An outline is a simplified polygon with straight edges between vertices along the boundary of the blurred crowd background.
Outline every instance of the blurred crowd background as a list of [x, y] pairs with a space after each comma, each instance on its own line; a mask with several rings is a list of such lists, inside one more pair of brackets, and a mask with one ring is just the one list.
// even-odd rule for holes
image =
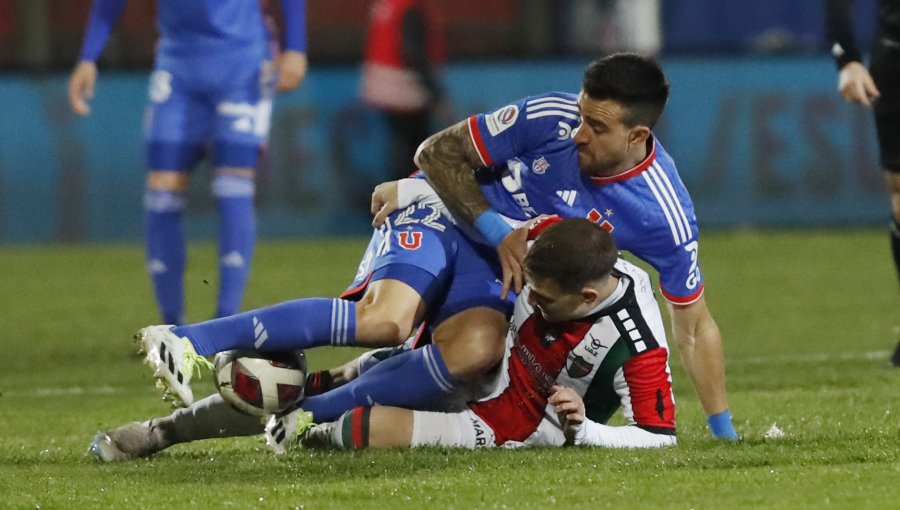
[[[784, 226], [881, 226], [888, 221], [887, 201], [878, 164], [870, 112], [844, 103], [836, 92], [837, 74], [830, 56], [821, 0], [434, 0], [446, 37], [446, 64], [442, 79], [452, 110], [434, 129], [478, 112], [498, 108], [515, 99], [552, 90], [577, 91], [585, 63], [615, 50], [631, 50], [657, 54], [672, 83], [671, 99], [656, 134], [674, 158], [694, 198], [701, 227]], [[0, 243], [71, 241], [139, 240], [141, 230], [140, 202], [144, 173], [141, 121], [156, 34], [154, 0], [130, 0], [100, 60], [100, 77], [91, 118], [72, 116], [65, 95], [67, 76], [77, 60], [90, 9], [91, 0], [0, 0]], [[262, 236], [364, 235], [370, 227], [367, 203], [372, 186], [397, 174], [398, 169], [387, 168], [385, 121], [360, 101], [359, 80], [371, 0], [307, 0], [310, 70], [300, 90], [277, 97], [268, 154], [259, 172], [257, 198]], [[203, 171], [191, 188], [189, 233], [213, 236], [216, 216]], [[867, 48], [873, 33], [877, 0], [854, 1], [855, 24], [861, 47]], [[278, 1], [264, 0], [277, 19]]]
[[[821, 0], [465, 0], [438, 0], [435, 4], [447, 31], [449, 60], [529, 58], [548, 58], [578, 55], [590, 55], [622, 49], [677, 55], [684, 54], [811, 53], [824, 51], [826, 44]], [[0, 68], [35, 71], [67, 69], [75, 63], [86, 26], [92, 0], [0, 0]], [[370, 0], [309, 0], [308, 5], [309, 56], [317, 64], [334, 64], [358, 61], [362, 56]], [[104, 54], [103, 63], [116, 67], [137, 68], [150, 66], [156, 34], [154, 0], [131, 0]], [[864, 42], [871, 38], [876, 0], [856, 0], [859, 35]], [[278, 9], [270, 6], [268, 10], [277, 17]], [[278, 4], [271, 0], [262, 0], [267, 4]]]

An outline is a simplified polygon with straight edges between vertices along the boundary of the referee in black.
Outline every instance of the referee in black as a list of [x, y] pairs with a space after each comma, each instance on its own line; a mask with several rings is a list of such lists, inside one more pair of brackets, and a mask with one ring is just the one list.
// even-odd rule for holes
[[[900, 276], [900, 0], [879, 0], [877, 20], [877, 31], [872, 50], [870, 70], [863, 65], [861, 55], [854, 38], [851, 8], [852, 0], [825, 0], [827, 28], [833, 43], [832, 54], [839, 70], [838, 88], [843, 98], [849, 102], [862, 105], [874, 111], [876, 130], [878, 138], [881, 165], [885, 171], [886, 181], [891, 198], [892, 219], [890, 230], [892, 251], [896, 269]], [[894, 366], [900, 367], [900, 342], [890, 360]]]

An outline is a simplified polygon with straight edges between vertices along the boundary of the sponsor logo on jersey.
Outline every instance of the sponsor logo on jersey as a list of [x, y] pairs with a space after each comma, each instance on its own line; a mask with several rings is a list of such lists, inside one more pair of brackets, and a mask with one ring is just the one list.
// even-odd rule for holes
[[593, 369], [593, 365], [586, 359], [576, 354], [574, 354], [569, 357], [566, 369], [568, 375], [572, 378], [581, 378], [590, 374]]
[[510, 105], [485, 116], [485, 122], [491, 136], [496, 136], [506, 130], [516, 122], [520, 111], [516, 105]]
[[547, 162], [546, 158], [542, 156], [536, 160], [533, 161], [532, 165], [532, 169], [535, 174], [544, 174], [550, 166], [549, 162]]
[[560, 190], [556, 191], [556, 195], [560, 198], [569, 206], [573, 205], [577, 195], [577, 192], [574, 190]]
[[422, 232], [412, 232], [406, 231], [404, 232], [399, 232], [398, 237], [399, 245], [403, 248], [409, 250], [416, 250], [420, 248], [422, 244]]
[[573, 129], [570, 125], [562, 121], [558, 121], [559, 128], [558, 135], [558, 139], [563, 140], [569, 140], [573, 135]]

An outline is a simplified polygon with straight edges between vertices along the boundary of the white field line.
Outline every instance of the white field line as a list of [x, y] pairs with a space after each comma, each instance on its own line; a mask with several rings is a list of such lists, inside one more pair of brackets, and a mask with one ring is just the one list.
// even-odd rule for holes
[[[763, 356], [725, 359], [728, 366], [737, 365], [756, 365], [786, 363], [802, 363], [811, 364], [835, 361], [870, 360], [887, 360], [890, 355], [890, 351], [880, 351], [857, 352], [836, 354], [820, 354]], [[37, 388], [29, 390], [4, 390], [0, 387], [0, 397], [29, 398], [55, 398], [65, 396], [111, 395], [124, 392], [124, 388], [107, 386], [92, 387]], [[133, 388], [129, 388], [130, 392], [134, 392]]]

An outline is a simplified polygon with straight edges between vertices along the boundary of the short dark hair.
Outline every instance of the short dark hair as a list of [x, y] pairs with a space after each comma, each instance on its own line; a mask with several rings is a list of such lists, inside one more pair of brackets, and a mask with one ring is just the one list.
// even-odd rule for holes
[[627, 112], [623, 122], [630, 127], [637, 125], [645, 125], [652, 128], [662, 113], [668, 97], [669, 84], [662, 70], [653, 58], [633, 53], [616, 53], [591, 63], [584, 72], [582, 89], [592, 100], [613, 100], [623, 105]]
[[587, 284], [605, 277], [611, 273], [618, 256], [618, 251], [612, 235], [595, 223], [581, 218], [569, 218], [549, 227], [539, 235], [524, 259], [524, 270], [530, 277], [553, 280], [564, 292], [574, 293], [579, 292]]

